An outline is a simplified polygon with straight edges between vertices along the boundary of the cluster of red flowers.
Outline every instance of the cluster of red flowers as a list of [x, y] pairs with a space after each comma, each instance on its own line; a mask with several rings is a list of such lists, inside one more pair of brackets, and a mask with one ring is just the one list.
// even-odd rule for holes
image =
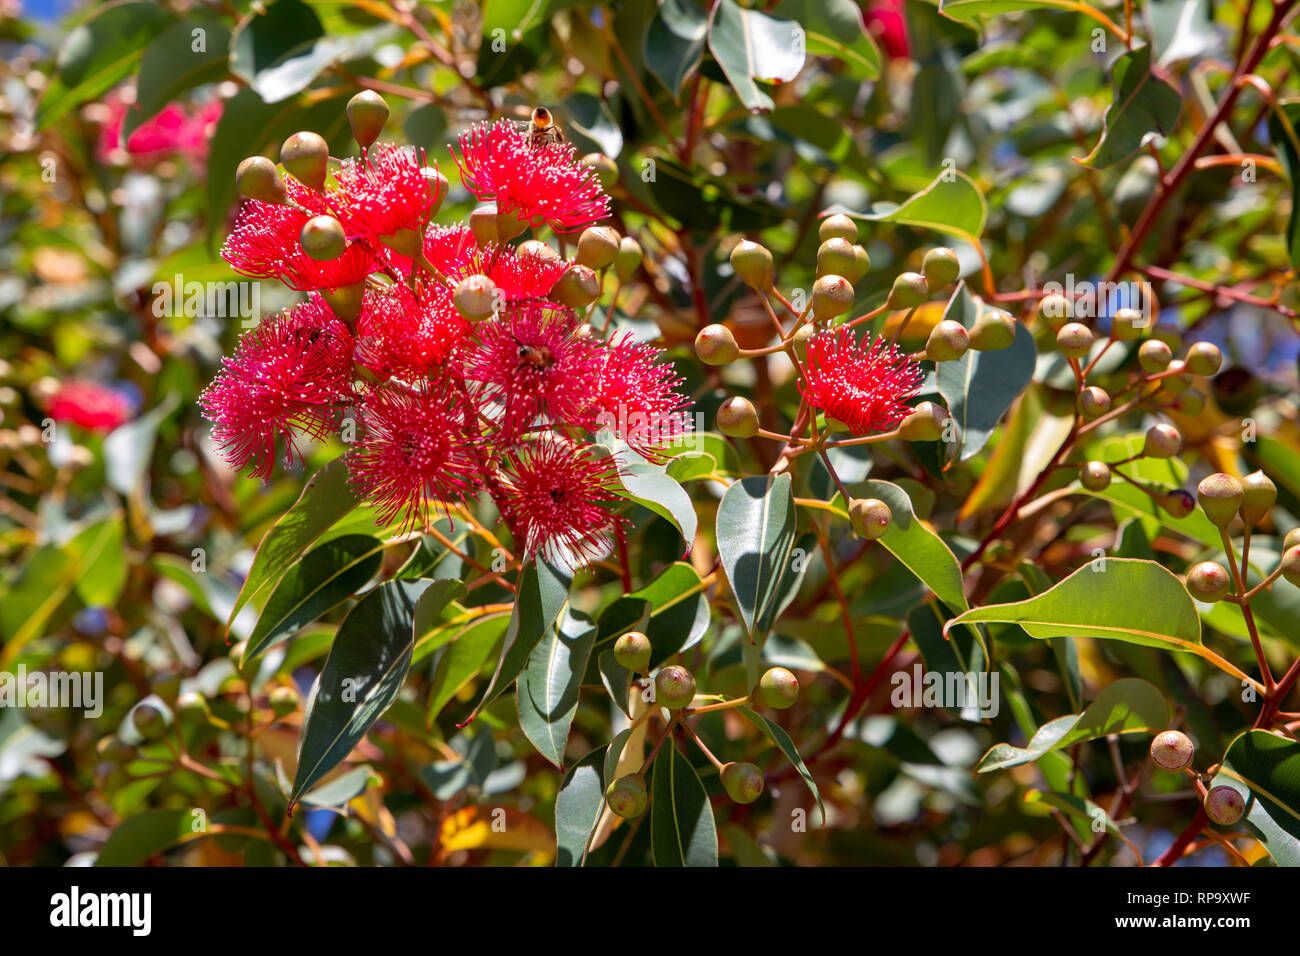
[[861, 346], [848, 326], [838, 326], [821, 331], [809, 340], [803, 378], [799, 387], [806, 400], [859, 435], [886, 431], [898, 425], [912, 410], [905, 402], [915, 395], [925, 377], [919, 362], [878, 338], [865, 347]]
[[[572, 264], [552, 252], [477, 241], [468, 227], [432, 224], [447, 183], [415, 150], [375, 144], [341, 166], [319, 190], [286, 176], [284, 203], [246, 199], [222, 255], [243, 275], [276, 279], [309, 294], [307, 301], [246, 334], [199, 401], [230, 464], [266, 479], [276, 458], [302, 458], [295, 440], [338, 433], [346, 416], [356, 421], [356, 440], [348, 455], [350, 479], [388, 522], [421, 523], [485, 491], [491, 496], [528, 559], [539, 554], [557, 564], [578, 568], [607, 554], [617, 525], [617, 463], [590, 441], [601, 428], [610, 428], [640, 453], [654, 458], [690, 428], [677, 377], [655, 349], [623, 336], [606, 341], [573, 310], [551, 299], [552, 289]], [[457, 160], [468, 190], [524, 223], [570, 232], [608, 215], [608, 199], [591, 169], [566, 144], [534, 144], [515, 124], [502, 120], [462, 135]], [[300, 240], [304, 225], [320, 215], [336, 218], [346, 238], [341, 254], [324, 261], [308, 253]], [[487, 318], [461, 314], [453, 290], [471, 276], [492, 292], [495, 307]]]
[[56, 421], [72, 423], [93, 431], [108, 432], [129, 421], [134, 413], [134, 404], [118, 390], [93, 382], [72, 381], [61, 384], [50, 400], [47, 414]]

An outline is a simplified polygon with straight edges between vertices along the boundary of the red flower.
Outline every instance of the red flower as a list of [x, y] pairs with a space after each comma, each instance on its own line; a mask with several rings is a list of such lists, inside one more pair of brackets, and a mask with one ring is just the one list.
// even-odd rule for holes
[[336, 175], [337, 188], [330, 193], [331, 203], [349, 236], [363, 235], [386, 236], [404, 229], [421, 227], [429, 216], [433, 198], [429, 182], [424, 175], [424, 153], [410, 148], [375, 143], [362, 158], [346, 161]]
[[402, 516], [406, 525], [428, 521], [433, 510], [439, 506], [447, 512], [450, 502], [476, 490], [475, 463], [465, 437], [461, 407], [445, 380], [437, 384], [424, 380], [413, 386], [394, 384], [377, 387], [367, 395], [360, 410], [363, 437], [349, 457], [350, 478], [354, 486], [381, 509], [381, 520], [388, 523]]
[[910, 44], [903, 4], [903, 0], [872, 0], [867, 4], [865, 18], [866, 26], [869, 32], [878, 42], [889, 59], [907, 59], [910, 55]]
[[918, 362], [877, 338], [866, 349], [857, 342], [851, 329], [842, 326], [822, 331], [809, 340], [803, 378], [799, 387], [805, 399], [831, 417], [847, 425], [855, 435], [888, 430], [898, 424], [910, 410], [904, 403], [916, 393], [924, 377]]
[[521, 536], [526, 561], [539, 554], [551, 563], [566, 570], [575, 570], [603, 557], [610, 552], [612, 531], [616, 523], [625, 525], [627, 520], [613, 514], [607, 507], [620, 499], [612, 492], [618, 480], [612, 459], [595, 457], [590, 446], [578, 447], [552, 439], [528, 443], [510, 456], [509, 467], [512, 491], [505, 503], [507, 518]]
[[56, 421], [69, 422], [93, 431], [108, 432], [131, 419], [134, 409], [133, 404], [120, 392], [112, 388], [92, 382], [71, 381], [61, 385], [52, 397], [48, 410], [48, 415]]
[[381, 291], [367, 292], [359, 321], [357, 360], [377, 373], [425, 375], [448, 358], [460, 344], [469, 327], [454, 307], [449, 290], [440, 283], [430, 283], [419, 299], [405, 284], [396, 284]]
[[[240, 274], [256, 278], [278, 279], [297, 291], [338, 288], [356, 283], [382, 266], [366, 243], [351, 242], [342, 256], [334, 260], [319, 261], [307, 256], [301, 245], [299, 234], [311, 215], [291, 206], [271, 204], [255, 200], [245, 200], [234, 227], [223, 245], [221, 256]], [[326, 207], [321, 195], [289, 177], [284, 180], [290, 198], [314, 215], [326, 212]]]
[[455, 281], [477, 274], [489, 277], [501, 292], [507, 302], [545, 298], [571, 263], [562, 259], [518, 254], [513, 248], [489, 246], [484, 248], [472, 245], [463, 255], [461, 261], [449, 267], [449, 275]]
[[442, 272], [446, 273], [462, 265], [478, 247], [472, 232], [469, 227], [461, 225], [455, 226], [435, 225], [426, 230], [423, 248], [425, 256], [429, 263]]
[[611, 428], [635, 450], [650, 457], [658, 457], [664, 448], [681, 438], [691, 427], [691, 420], [684, 410], [689, 400], [675, 389], [682, 381], [671, 364], [656, 362], [661, 352], [648, 344], [636, 342], [629, 333], [606, 345], [602, 352], [602, 360], [594, 404], [597, 415], [596, 426]]
[[478, 340], [466, 360], [465, 377], [485, 385], [483, 397], [488, 403], [503, 406], [498, 422], [501, 440], [510, 442], [542, 415], [558, 423], [585, 424], [590, 420], [590, 406], [601, 362], [595, 341], [575, 334], [579, 322], [571, 311], [553, 303], [543, 301], [511, 304], [499, 317], [478, 325]]
[[545, 222], [561, 233], [578, 230], [609, 216], [609, 202], [592, 169], [581, 163], [571, 145], [558, 143], [530, 147], [526, 134], [510, 121], [502, 119], [492, 124], [480, 123], [460, 136], [460, 155], [456, 159], [465, 186], [481, 200], [495, 199], [499, 213], [512, 213], [535, 227]]
[[264, 479], [270, 476], [279, 443], [283, 443], [286, 463], [292, 465], [295, 455], [302, 460], [294, 441], [296, 431], [322, 441], [333, 429], [339, 406], [352, 398], [351, 384], [353, 343], [350, 333], [318, 295], [242, 336], [234, 355], [225, 359], [223, 369], [198, 399], [208, 419], [214, 423], [212, 435], [233, 468], [241, 469], [252, 460], [254, 476]]

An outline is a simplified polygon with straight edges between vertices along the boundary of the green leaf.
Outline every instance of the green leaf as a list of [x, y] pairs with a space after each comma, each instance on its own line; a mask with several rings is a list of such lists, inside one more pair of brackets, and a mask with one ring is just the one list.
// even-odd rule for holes
[[[137, 85], [138, 89], [137, 100], [125, 117], [122, 125], [120, 145], [124, 147], [135, 130], [169, 104], [199, 86], [226, 79], [230, 31], [219, 22], [207, 20], [186, 20], [172, 24], [154, 39], [143, 53]], [[194, 51], [196, 29], [202, 31], [204, 50]]]
[[794, 544], [795, 513], [790, 474], [776, 476], [751, 476], [733, 483], [725, 493], [717, 511], [716, 532], [719, 556], [750, 634], [765, 633], [771, 626], [775, 615], [778, 590], [787, 569]]
[[38, 130], [47, 128], [77, 106], [104, 93], [134, 71], [148, 45], [177, 18], [168, 9], [151, 2], [128, 2], [103, 6], [88, 19], [71, 31], [61, 45], [56, 59], [54, 75], [36, 107], [36, 123]]
[[461, 726], [471, 721], [512, 683], [524, 667], [533, 650], [552, 627], [568, 600], [569, 578], [539, 557], [521, 572], [514, 606], [499, 660], [488, 686], [478, 704]]
[[300, 803], [315, 807], [339, 808], [364, 793], [369, 784], [372, 771], [369, 766], [359, 766], [316, 788], [302, 796]]
[[599, 644], [602, 648], [611, 647], [617, 636], [629, 630], [642, 630], [652, 643], [651, 667], [655, 666], [673, 655], [698, 643], [710, 625], [710, 610], [700, 575], [689, 563], [676, 562], [666, 568], [644, 587], [615, 600], [602, 611], [599, 618], [601, 637]]
[[939, 12], [954, 20], [969, 23], [982, 16], [997, 16], [1006, 13], [1040, 9], [1074, 11], [1080, 11], [1081, 4], [1075, 0], [940, 0]]
[[267, 532], [258, 547], [247, 576], [230, 613], [231, 621], [246, 604], [280, 579], [290, 566], [303, 557], [315, 542], [336, 522], [357, 507], [360, 502], [348, 481], [347, 463], [342, 456], [325, 466], [309, 479], [297, 501]]
[[331, 540], [314, 549], [285, 573], [262, 611], [255, 629], [247, 644], [243, 659], [245, 663], [295, 633], [361, 589], [377, 572], [381, 563], [384, 544], [368, 535], [346, 535]]
[[644, 47], [644, 59], [646, 67], [672, 94], [675, 100], [680, 102], [680, 93], [686, 78], [698, 69], [707, 42], [708, 26], [708, 15], [690, 0], [662, 0], [645, 34]]
[[[442, 710], [461, 690], [492, 658], [503, 637], [510, 622], [510, 616], [504, 612], [479, 618], [464, 628], [438, 659], [431, 685], [427, 719], [431, 725]], [[417, 605], [417, 619], [421, 614]]]
[[694, 768], [669, 740], [660, 750], [654, 761], [651, 788], [651, 842], [654, 865], [661, 867], [716, 867], [718, 863], [718, 848], [716, 827], [708, 795]]
[[816, 783], [793, 741], [783, 728], [768, 718], [744, 706], [736, 707], [739, 713], [747, 718], [767, 736], [782, 752], [800, 774], [816, 801], [820, 811], [823, 825], [826, 821], [825, 808]]
[[792, 82], [804, 65], [806, 41], [803, 28], [793, 21], [779, 19], [757, 11], [740, 7], [734, 0], [717, 0], [710, 14], [708, 37], [708, 45], [724, 74], [744, 105], [752, 111], [767, 111], [773, 109], [774, 102], [758, 85], [758, 81], [780, 83]]
[[880, 54], [866, 27], [861, 10], [852, 0], [783, 0], [772, 11], [773, 16], [796, 21], [805, 29], [807, 51], [813, 54], [835, 56], [855, 71], [855, 75], [863, 79], [874, 80], [880, 75]]
[[1245, 824], [1260, 840], [1279, 866], [1300, 867], [1300, 744], [1263, 730], [1250, 730], [1234, 739], [1211, 786], [1231, 786], [1246, 800]]
[[1045, 754], [1084, 741], [1115, 734], [1142, 733], [1159, 733], [1169, 726], [1168, 707], [1161, 692], [1146, 681], [1135, 678], [1125, 678], [1108, 685], [1082, 713], [1063, 716], [1040, 726], [1025, 749], [1002, 743], [996, 744], [987, 751], [975, 768], [977, 773], [985, 773], [1036, 761]]
[[668, 474], [667, 465], [650, 462], [631, 448], [611, 431], [603, 430], [598, 434], [597, 444], [608, 449], [617, 469], [620, 485], [614, 492], [641, 505], [670, 521], [682, 534], [688, 554], [693, 546], [698, 522], [696, 512], [689, 496], [679, 482]]
[[466, 593], [460, 581], [399, 581], [388, 581], [368, 593], [344, 619], [307, 704], [298, 756], [299, 760], [290, 799], [291, 803], [347, 757], [366, 732], [395, 700], [409, 668], [414, 643], [413, 628], [415, 602], [425, 591], [435, 589], [449, 601]]
[[75, 589], [78, 596], [87, 606], [111, 606], [116, 604], [122, 592], [126, 580], [127, 566], [125, 551], [125, 526], [120, 516], [116, 515], [83, 531], [68, 544], [68, 550], [79, 558], [82, 569], [76, 580]]
[[[969, 350], [956, 360], [938, 363], [936, 373], [938, 389], [945, 400], [957, 430], [954, 460], [963, 461], [982, 451], [1003, 416], [1032, 380], [1037, 357], [1033, 335], [1017, 321], [1014, 341], [1008, 348], [986, 351]], [[972, 299], [963, 280], [954, 293], [943, 318], [961, 322], [968, 329], [974, 326], [984, 306]]]
[[518, 678], [516, 702], [521, 729], [537, 750], [555, 766], [563, 768], [565, 748], [578, 703], [580, 688], [597, 632], [596, 624], [587, 614], [569, 609], [554, 628], [548, 631], [534, 649]]
[[106, 480], [110, 487], [124, 495], [130, 495], [139, 491], [147, 475], [159, 427], [163, 421], [179, 404], [179, 397], [174, 393], [169, 395], [150, 412], [113, 430], [103, 441]]
[[945, 169], [926, 187], [895, 207], [877, 203], [870, 214], [854, 213], [834, 206], [832, 211], [842, 211], [851, 216], [869, 221], [896, 223], [931, 229], [962, 239], [977, 247], [987, 220], [988, 210], [987, 203], [977, 184], [966, 173], [953, 169]]
[[255, 6], [236, 28], [230, 50], [230, 71], [247, 82], [266, 104], [278, 102], [306, 88], [336, 56], [336, 45], [326, 38], [320, 19], [311, 7], [296, 0], [279, 0], [266, 7]]
[[1167, 135], [1173, 131], [1181, 112], [1182, 98], [1178, 91], [1152, 73], [1150, 67], [1151, 47], [1146, 45], [1126, 53], [1115, 62], [1111, 74], [1116, 98], [1105, 114], [1101, 138], [1090, 154], [1076, 162], [1094, 169], [1104, 168], [1133, 156], [1155, 135]]
[[589, 93], [580, 92], [571, 95], [564, 100], [560, 108], [566, 135], [578, 148], [580, 152], [597, 151], [616, 160], [622, 151], [624, 140], [622, 131], [610, 110], [606, 101]]
[[1300, 100], [1290, 100], [1278, 103], [1278, 108], [1270, 114], [1268, 127], [1270, 141], [1290, 182], [1292, 202], [1287, 231], [1287, 246], [1293, 267], [1300, 268]]
[[124, 820], [116, 826], [98, 853], [95, 863], [95, 867], [125, 867], [139, 864], [197, 831], [193, 829], [196, 819], [194, 810], [185, 808], [148, 810]]
[[605, 747], [599, 747], [588, 753], [566, 773], [555, 801], [555, 827], [557, 839], [557, 853], [555, 865], [559, 867], [574, 867], [582, 864], [588, 839], [600, 816], [604, 801], [604, 776], [602, 770]]

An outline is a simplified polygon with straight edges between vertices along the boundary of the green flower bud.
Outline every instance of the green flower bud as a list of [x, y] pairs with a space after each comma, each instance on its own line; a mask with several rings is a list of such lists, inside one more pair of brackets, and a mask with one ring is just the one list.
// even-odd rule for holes
[[1145, 371], [1152, 374], [1165, 371], [1169, 366], [1172, 359], [1172, 351], [1166, 343], [1155, 339], [1150, 339], [1142, 343], [1139, 349], [1139, 363]]
[[797, 328], [791, 340], [796, 354], [800, 361], [805, 361], [807, 357], [807, 348], [809, 340], [816, 334], [816, 327], [811, 323], [806, 323]]
[[329, 147], [325, 139], [315, 132], [303, 131], [294, 134], [284, 141], [281, 149], [280, 160], [285, 170], [305, 185], [319, 192], [323, 190], [328, 174]]
[[262, 156], [254, 156], [244, 159], [237, 168], [236, 183], [238, 194], [245, 199], [253, 199], [277, 205], [288, 205], [288, 198], [283, 181], [274, 163]]
[[1106, 463], [1094, 460], [1084, 463], [1079, 469], [1079, 479], [1082, 486], [1088, 490], [1096, 492], [1101, 491], [1108, 487], [1112, 479], [1111, 470]]
[[848, 513], [852, 527], [859, 537], [869, 541], [877, 540], [887, 532], [892, 522], [892, 512], [888, 504], [878, 499], [852, 499], [848, 506]]
[[941, 437], [944, 425], [948, 419], [948, 410], [932, 402], [926, 401], [916, 406], [899, 425], [900, 437], [910, 442], [938, 441]]
[[330, 306], [336, 317], [350, 328], [355, 330], [356, 325], [363, 308], [365, 285], [364, 280], [349, 286], [344, 286], [334, 290], [322, 289], [321, 293], [323, 297]]
[[1278, 493], [1276, 485], [1261, 471], [1257, 471], [1247, 475], [1242, 481], [1243, 499], [1240, 509], [1240, 514], [1247, 527], [1255, 527], [1266, 517], [1276, 501]]
[[799, 692], [799, 683], [797, 677], [789, 670], [783, 667], [774, 667], [767, 670], [761, 677], [755, 696], [762, 705], [775, 709], [787, 709], [796, 702]]
[[1195, 343], [1190, 347], [1185, 360], [1188, 371], [1197, 376], [1213, 376], [1218, 372], [1222, 364], [1222, 354], [1220, 349], [1212, 343], [1203, 341]]
[[750, 400], [741, 396], [732, 396], [723, 402], [718, 410], [716, 418], [719, 431], [726, 436], [741, 439], [753, 437], [759, 429], [759, 421], [756, 408]]
[[1089, 420], [1096, 419], [1107, 413], [1111, 407], [1111, 398], [1106, 391], [1096, 386], [1088, 386], [1083, 389], [1078, 400], [1078, 408], [1083, 417]]
[[1164, 342], [1172, 350], [1176, 350], [1181, 347], [1182, 339], [1182, 332], [1177, 326], [1169, 323], [1158, 323], [1152, 330], [1152, 338]]
[[759, 291], [769, 291], [774, 285], [774, 269], [772, 255], [764, 246], [749, 240], [742, 240], [730, 253], [730, 262], [735, 273], [745, 284]]
[[581, 162], [593, 170], [603, 190], [607, 192], [617, 183], [619, 176], [618, 168], [615, 162], [605, 154], [596, 152], [583, 155]]
[[647, 808], [649, 799], [646, 781], [641, 774], [636, 773], [623, 776], [612, 782], [606, 790], [605, 796], [611, 811], [622, 818], [629, 819], [641, 816]]
[[1284, 551], [1300, 544], [1300, 528], [1294, 528], [1285, 535], [1283, 542]]
[[1243, 501], [1244, 491], [1240, 482], [1232, 476], [1222, 473], [1215, 473], [1203, 479], [1198, 486], [1198, 501], [1209, 520], [1218, 527], [1225, 528], [1236, 515]]
[[161, 708], [146, 702], [136, 706], [131, 713], [130, 719], [134, 727], [144, 740], [149, 741], [160, 739], [165, 733], [169, 724], [168, 717]]
[[1157, 502], [1162, 509], [1172, 517], [1178, 519], [1184, 518], [1191, 514], [1196, 504], [1194, 497], [1184, 489], [1177, 489], [1158, 496]]
[[929, 250], [924, 256], [922, 269], [929, 291], [934, 292], [946, 287], [955, 281], [960, 275], [960, 262], [954, 250], [946, 247], [938, 247]]
[[449, 183], [446, 177], [434, 167], [424, 167], [421, 171], [429, 192], [431, 205], [425, 219], [431, 218], [437, 213], [442, 202], [447, 196], [449, 189]]
[[496, 244], [500, 242], [497, 229], [497, 212], [494, 204], [483, 204], [472, 210], [469, 216], [469, 226], [477, 244], [481, 246]]
[[655, 702], [670, 710], [679, 710], [688, 706], [694, 698], [696, 687], [695, 677], [685, 668], [674, 664], [659, 670], [655, 678]]
[[617, 662], [625, 668], [636, 673], [648, 673], [652, 650], [652, 646], [648, 637], [643, 632], [631, 631], [617, 637], [614, 647], [614, 655]]
[[1211, 788], [1206, 794], [1203, 805], [1207, 816], [1215, 823], [1227, 826], [1237, 823], [1243, 816], [1245, 809], [1245, 800], [1237, 790], [1231, 786], [1222, 785]]
[[374, 143], [381, 133], [390, 115], [389, 107], [380, 95], [371, 90], [365, 90], [351, 97], [346, 108], [346, 114], [355, 140], [363, 148], [367, 148]]
[[176, 702], [176, 714], [181, 721], [187, 723], [206, 721], [210, 714], [207, 700], [199, 693], [195, 691], [186, 691], [179, 695]]
[[1280, 564], [1283, 577], [1294, 586], [1300, 587], [1300, 543], [1287, 548], [1282, 557]]
[[1015, 339], [1017, 323], [1015, 318], [1003, 310], [994, 308], [984, 308], [970, 331], [970, 347], [978, 351], [1000, 350], [1009, 347]]
[[853, 246], [847, 240], [840, 238], [831, 238], [821, 244], [817, 253], [817, 276], [833, 275], [848, 276], [856, 267], [856, 255]]
[[[516, 250], [517, 255], [521, 257], [530, 256], [542, 262], [558, 262], [562, 260], [558, 252], [541, 239], [531, 239], [520, 243]], [[625, 239], [624, 241], [635, 241]]]
[[1156, 735], [1151, 745], [1150, 752], [1151, 759], [1162, 769], [1171, 772], [1180, 772], [1191, 765], [1195, 754], [1195, 749], [1191, 740], [1184, 734], [1178, 731], [1170, 730]]
[[595, 270], [605, 269], [613, 263], [618, 254], [620, 237], [614, 229], [604, 226], [593, 226], [583, 231], [579, 238], [576, 262]]
[[1160, 386], [1164, 391], [1174, 395], [1180, 394], [1188, 390], [1191, 386], [1193, 381], [1191, 376], [1185, 373], [1185, 363], [1181, 360], [1172, 360], [1165, 371], [1173, 373], [1160, 380]]
[[859, 235], [858, 227], [852, 218], [843, 214], [834, 214], [822, 220], [819, 226], [819, 239], [823, 242], [833, 238], [839, 238], [851, 243], [855, 243]]
[[1059, 350], [1069, 358], [1080, 359], [1087, 355], [1094, 341], [1093, 333], [1087, 326], [1076, 322], [1071, 322], [1062, 326], [1057, 333], [1056, 338]]
[[827, 321], [845, 313], [851, 308], [854, 300], [854, 291], [852, 285], [844, 277], [837, 275], [825, 275], [815, 280], [812, 291], [812, 311], [815, 318], [820, 321]]
[[1122, 308], [1117, 310], [1112, 319], [1111, 336], [1118, 341], [1132, 341], [1139, 337], [1142, 329], [1145, 325], [1145, 318], [1140, 310], [1129, 308]]
[[347, 241], [342, 224], [332, 216], [323, 214], [311, 218], [303, 226], [300, 233], [300, 242], [305, 254], [316, 261], [332, 261], [343, 255], [347, 247]]
[[1151, 427], [1146, 434], [1144, 442], [1143, 455], [1150, 458], [1166, 459], [1178, 454], [1182, 448], [1183, 442], [1181, 434], [1177, 428], [1168, 424], [1160, 423]]
[[697, 335], [695, 341], [695, 350], [699, 358], [707, 364], [717, 366], [730, 364], [739, 356], [739, 347], [731, 330], [724, 325], [715, 323], [704, 327]]
[[1231, 586], [1231, 582], [1228, 571], [1216, 562], [1208, 561], [1196, 564], [1188, 570], [1186, 581], [1186, 588], [1191, 595], [1203, 603], [1217, 603], [1226, 596]]
[[927, 340], [926, 351], [926, 358], [936, 362], [943, 362], [957, 359], [965, 354], [970, 345], [970, 336], [965, 327], [955, 320], [941, 320], [932, 330]]
[[634, 238], [628, 236], [621, 238], [614, 262], [615, 274], [620, 281], [628, 282], [640, 267], [643, 260], [643, 249]]
[[551, 291], [551, 298], [570, 308], [577, 309], [585, 308], [597, 299], [601, 291], [600, 277], [589, 267], [575, 263], [566, 270], [556, 282]]
[[379, 236], [382, 243], [391, 249], [408, 258], [416, 258], [423, 254], [423, 240], [421, 232], [414, 228], [404, 228], [392, 233]]
[[1073, 306], [1070, 300], [1057, 292], [1046, 296], [1039, 301], [1037, 312], [1039, 319], [1054, 331], [1059, 331], [1073, 316]]
[[871, 264], [869, 255], [864, 247], [860, 245], [853, 245], [854, 263], [844, 274], [851, 283], [855, 285], [869, 272]]
[[928, 300], [930, 291], [928, 283], [923, 275], [913, 272], [904, 272], [897, 277], [892, 286], [887, 302], [888, 309], [896, 310], [911, 309], [919, 306]]
[[742, 762], [731, 762], [723, 765], [720, 772], [720, 779], [727, 794], [737, 804], [751, 804], [762, 794], [764, 787], [764, 779], [761, 770], [752, 763]]
[[462, 317], [470, 323], [477, 323], [493, 315], [500, 296], [499, 289], [491, 279], [482, 275], [472, 275], [460, 281], [453, 291], [453, 304]]
[[281, 718], [293, 713], [297, 710], [300, 699], [297, 691], [292, 687], [282, 685], [272, 688], [268, 696], [270, 706], [274, 714]]

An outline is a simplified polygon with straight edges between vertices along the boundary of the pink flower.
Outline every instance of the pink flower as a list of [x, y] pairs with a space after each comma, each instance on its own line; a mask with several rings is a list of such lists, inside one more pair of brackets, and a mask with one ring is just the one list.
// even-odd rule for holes
[[446, 361], [459, 346], [469, 328], [452, 303], [450, 291], [440, 283], [430, 283], [418, 298], [405, 284], [397, 284], [380, 291], [367, 291], [358, 327], [358, 362], [381, 375], [401, 374], [425, 375]]
[[314, 294], [308, 301], [241, 336], [235, 355], [225, 358], [223, 369], [198, 399], [208, 419], [213, 422], [212, 436], [233, 468], [240, 469], [252, 461], [254, 477], [268, 479], [281, 444], [287, 465], [302, 457], [293, 439], [300, 432], [321, 441], [332, 431], [342, 404], [352, 399], [352, 336], [321, 298]]
[[907, 59], [910, 55], [910, 43], [905, 14], [903, 0], [870, 0], [866, 7], [865, 21], [868, 31], [877, 41], [889, 59]]
[[383, 144], [375, 144], [359, 159], [346, 160], [336, 176], [337, 188], [330, 192], [330, 202], [348, 235], [387, 236], [404, 229], [421, 227], [429, 215], [433, 199], [429, 182], [422, 171], [425, 165], [423, 151]]
[[511, 121], [502, 119], [492, 124], [480, 123], [460, 136], [460, 154], [456, 159], [465, 186], [481, 200], [494, 199], [499, 213], [513, 214], [535, 227], [548, 222], [556, 231], [567, 232], [578, 230], [609, 216], [609, 201], [592, 169], [581, 163], [571, 145], [560, 143], [531, 147], [525, 134]]
[[888, 430], [897, 425], [910, 411], [905, 402], [915, 394], [924, 377], [918, 362], [877, 338], [866, 348], [859, 344], [850, 328], [841, 326], [819, 332], [809, 340], [803, 378], [798, 386], [808, 402], [849, 427], [855, 435]]
[[61, 385], [51, 400], [48, 410], [48, 415], [56, 421], [72, 423], [90, 430], [102, 432], [110, 431], [130, 420], [134, 412], [133, 404], [120, 392], [112, 388], [92, 382], [71, 381]]
[[602, 359], [594, 401], [599, 424], [608, 425], [635, 450], [649, 457], [659, 457], [664, 447], [681, 438], [691, 428], [691, 420], [684, 410], [689, 400], [675, 389], [682, 381], [671, 364], [658, 362], [660, 351], [625, 334], [607, 345], [601, 352]]
[[485, 248], [475, 246], [466, 251], [461, 260], [447, 271], [455, 281], [477, 274], [490, 278], [508, 302], [545, 298], [571, 262], [557, 258], [545, 258], [528, 254], [521, 255], [509, 247], [489, 246]]
[[[218, 100], [196, 109], [187, 109], [176, 103], [169, 104], [134, 130], [124, 146], [126, 154], [142, 161], [154, 161], [176, 153], [202, 169], [208, 153], [212, 134], [222, 113], [223, 103]], [[105, 119], [101, 126], [96, 155], [99, 162], [108, 164], [121, 155], [119, 145], [123, 126], [129, 113], [137, 108], [126, 103], [121, 91], [114, 91], [105, 98], [103, 105], [106, 110]]]

